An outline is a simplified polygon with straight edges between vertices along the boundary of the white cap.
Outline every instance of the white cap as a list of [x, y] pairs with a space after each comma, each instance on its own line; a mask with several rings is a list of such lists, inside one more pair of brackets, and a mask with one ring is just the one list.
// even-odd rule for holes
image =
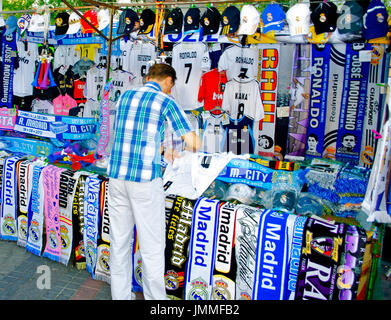
[[98, 30], [102, 30], [106, 28], [109, 24], [110, 22], [110, 18], [109, 9], [100, 9], [98, 13], [98, 19], [99, 25]]
[[81, 28], [80, 19], [81, 19], [79, 15], [77, 13], [73, 12], [72, 12], [69, 17], [69, 27], [66, 33], [67, 34], [74, 34], [78, 32]]
[[288, 23], [291, 36], [300, 35], [305, 35], [309, 33], [310, 25], [311, 18], [310, 17], [311, 12], [308, 3], [297, 3], [289, 9], [286, 15], [286, 19]]
[[43, 15], [41, 15], [34, 13], [32, 16], [27, 30], [31, 32], [44, 32], [45, 20]]
[[240, 24], [237, 35], [252, 35], [255, 33], [260, 22], [260, 15], [257, 9], [252, 5], [244, 5], [241, 10], [240, 17]]
[[3, 17], [1, 15], [0, 18], [0, 27], [6, 26], [5, 25], [5, 21]]

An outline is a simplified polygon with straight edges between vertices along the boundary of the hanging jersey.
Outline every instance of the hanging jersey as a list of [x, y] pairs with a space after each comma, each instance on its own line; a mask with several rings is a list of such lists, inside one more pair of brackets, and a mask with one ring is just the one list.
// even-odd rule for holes
[[71, 67], [65, 67], [61, 65], [61, 66], [54, 70], [53, 75], [55, 81], [62, 95], [63, 94], [68, 94], [73, 97], [74, 89], [74, 76]]
[[119, 70], [115, 70], [109, 75], [112, 79], [112, 87], [109, 94], [110, 94], [110, 100], [115, 103], [116, 103], [121, 95], [126, 91], [131, 89], [135, 87], [135, 77], [132, 73], [125, 71]]
[[71, 108], [77, 107], [77, 101], [67, 94], [63, 95], [60, 95], [54, 99], [53, 98], [53, 102], [54, 114], [59, 115], [69, 115], [69, 112]]
[[116, 58], [117, 62], [117, 67], [125, 71], [131, 72], [131, 66], [129, 57], [130, 57], [132, 50], [133, 46], [133, 42], [129, 40], [125, 41], [124, 39], [121, 39], [120, 42], [121, 55]]
[[223, 126], [224, 121], [227, 115], [223, 113], [224, 114], [215, 115], [208, 112], [202, 112], [202, 120], [203, 124], [201, 134], [201, 142], [202, 142], [200, 150], [201, 151], [209, 153], [218, 153], [223, 151], [223, 145], [226, 131]]
[[54, 114], [54, 110], [53, 105], [50, 101], [47, 100], [35, 99], [32, 102], [32, 112], [47, 114]]
[[74, 87], [73, 98], [76, 100], [78, 104], [83, 103], [85, 103], [86, 99], [86, 98], [84, 95], [84, 90], [86, 83], [87, 82], [83, 79], [76, 79], [78, 80], [74, 80]]
[[55, 50], [55, 52], [53, 62], [53, 68], [56, 69], [62, 66], [66, 68], [70, 67], [68, 66], [72, 66], [81, 58], [80, 55], [80, 51], [75, 51], [76, 45], [59, 45]]
[[185, 110], [190, 110], [198, 108], [199, 106], [197, 99], [201, 76], [203, 71], [208, 71], [210, 68], [210, 62], [206, 44], [199, 42], [190, 44], [181, 42], [174, 45], [172, 52], [172, 67], [176, 70], [177, 80], [175, 81], [175, 85], [172, 89], [172, 94], [180, 106]]
[[17, 46], [19, 67], [16, 69], [14, 69], [13, 88], [13, 94], [16, 96], [23, 97], [28, 96], [33, 94], [33, 87], [31, 83], [34, 81], [35, 66], [35, 62], [38, 57], [38, 47], [35, 43], [20, 41], [16, 41]]
[[[217, 107], [222, 107], [223, 95], [224, 90], [227, 79], [226, 75], [224, 71], [220, 72], [216, 68], [205, 73], [201, 76], [201, 80], [198, 95], [198, 101], [203, 104], [204, 110], [208, 111], [216, 108]], [[218, 110], [215, 110], [211, 112], [214, 114], [219, 114], [222, 112]]]
[[253, 125], [253, 121], [245, 116], [238, 120], [231, 119], [229, 124], [223, 126], [226, 132], [225, 135], [224, 147], [223, 152], [231, 152], [238, 155], [243, 154], [253, 154], [254, 150], [254, 138], [252, 129]]
[[84, 117], [90, 118], [94, 118], [99, 119], [100, 111], [100, 102], [91, 99], [87, 99], [87, 100], [84, 105], [83, 116]]
[[253, 78], [258, 79], [259, 50], [251, 47], [242, 47], [234, 45], [225, 49], [220, 58], [218, 64], [218, 71], [226, 70], [227, 75], [227, 79], [230, 80], [237, 76], [244, 77]]
[[102, 68], [94, 67], [87, 71], [86, 78], [86, 82], [84, 91], [84, 95], [87, 99], [91, 99], [99, 102], [102, 91], [106, 81], [106, 69]]
[[76, 45], [75, 49], [74, 50], [79, 53], [80, 58], [86, 57], [88, 59], [92, 61], [95, 61], [95, 57], [98, 53], [101, 46], [100, 44], [83, 44], [79, 45]]
[[260, 92], [259, 82], [254, 79], [245, 79], [243, 80], [236, 77], [226, 83], [223, 97], [222, 108], [229, 113], [231, 118], [235, 119], [239, 119], [245, 116], [253, 120], [260, 120], [264, 118], [264, 112]]
[[145, 43], [141, 42], [133, 43], [132, 49], [126, 63], [124, 58], [124, 65], [128, 65], [125, 70], [131, 72], [136, 78], [135, 85], [141, 86], [143, 78], [147, 73], [150, 65], [150, 61], [154, 61], [156, 56], [155, 47], [152, 43], [146, 42]]

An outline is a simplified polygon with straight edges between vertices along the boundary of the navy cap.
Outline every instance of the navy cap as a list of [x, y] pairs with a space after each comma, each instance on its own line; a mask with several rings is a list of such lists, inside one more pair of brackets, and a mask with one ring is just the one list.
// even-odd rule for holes
[[199, 24], [200, 20], [200, 11], [198, 8], [194, 7], [195, 8], [189, 8], [185, 15], [184, 20], [184, 31], [185, 33], [189, 33], [194, 32], [199, 30], [200, 26]]
[[164, 34], [178, 34], [182, 32], [183, 22], [183, 14], [181, 9], [179, 8], [174, 8], [174, 9], [170, 11], [166, 17], [165, 21]]
[[147, 8], [148, 9], [143, 10], [140, 16], [140, 28], [139, 33], [142, 34], [146, 34], [150, 33], [155, 23], [155, 14], [151, 9]]
[[220, 13], [217, 8], [213, 7], [210, 7], [205, 11], [200, 20], [200, 25], [202, 26], [203, 30], [203, 35], [207, 35], [214, 34], [218, 33], [220, 25], [221, 14]]
[[232, 5], [231, 5], [224, 10], [221, 16], [221, 21], [222, 29], [221, 34], [225, 35], [230, 34], [235, 32], [239, 29], [240, 21], [240, 12], [238, 8]]
[[119, 18], [119, 23], [117, 31], [117, 34], [130, 34], [133, 30], [135, 26], [135, 23], [139, 21], [139, 18], [136, 12], [131, 9], [125, 9], [121, 14]]
[[321, 34], [327, 32], [331, 32], [335, 31], [338, 16], [337, 13], [337, 7], [334, 3], [330, 2], [321, 2], [315, 9], [311, 14], [311, 19], [314, 25], [316, 34]]
[[386, 37], [388, 30], [388, 14], [386, 8], [382, 2], [378, 0], [373, 0], [369, 5], [366, 12], [363, 17], [363, 32], [364, 38], [368, 40], [381, 37]]

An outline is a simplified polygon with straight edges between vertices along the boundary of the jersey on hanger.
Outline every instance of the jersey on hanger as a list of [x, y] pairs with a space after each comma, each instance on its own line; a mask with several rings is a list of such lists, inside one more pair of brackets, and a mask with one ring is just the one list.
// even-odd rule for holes
[[231, 118], [235, 119], [239, 119], [245, 116], [256, 121], [260, 120], [264, 118], [264, 112], [260, 92], [259, 82], [254, 79], [244, 79], [234, 78], [226, 83], [223, 98], [222, 108], [229, 113]]
[[102, 93], [103, 88], [106, 82], [106, 69], [102, 68], [99, 68], [95, 66], [87, 71], [86, 78], [86, 82], [84, 94], [87, 99], [91, 99], [95, 101], [99, 101]]
[[132, 48], [132, 49], [128, 58], [124, 58], [124, 65], [123, 70], [126, 70], [130, 72], [136, 77], [136, 81], [135, 85], [141, 86], [143, 78], [147, 73], [149, 69], [150, 62], [155, 60], [156, 56], [155, 47], [152, 43], [146, 42], [134, 42]]
[[209, 153], [217, 153], [223, 151], [223, 145], [226, 132], [223, 126], [224, 120], [227, 115], [223, 114], [215, 115], [209, 112], [203, 112], [201, 116], [203, 124], [201, 134], [201, 140], [202, 142], [200, 150], [201, 151]]
[[200, 83], [201, 76], [203, 71], [208, 71], [210, 68], [210, 62], [207, 45], [201, 42], [193, 43], [181, 43], [174, 44], [172, 52], [172, 67], [176, 70], [177, 79], [175, 85], [172, 89], [172, 94], [180, 106], [185, 110], [190, 110], [198, 108], [199, 104], [197, 100], [198, 96], [198, 90]]
[[230, 80], [237, 76], [245, 78], [253, 78], [258, 79], [259, 50], [255, 48], [249, 47], [243, 47], [235, 45], [226, 48], [219, 59], [218, 66], [218, 71], [226, 70], [227, 75], [227, 79]]
[[238, 155], [243, 154], [254, 154], [254, 146], [253, 125], [253, 121], [245, 116], [240, 119], [230, 119], [230, 123], [223, 126], [226, 132], [225, 136], [224, 147], [223, 152], [231, 152]]
[[[217, 107], [222, 107], [223, 96], [225, 85], [227, 81], [226, 75], [224, 71], [220, 72], [216, 68], [203, 74], [201, 77], [200, 87], [198, 93], [198, 101], [203, 104], [204, 110], [208, 111], [216, 108]], [[210, 111], [214, 114], [219, 114], [222, 112], [218, 110], [213, 110], [215, 111]]]

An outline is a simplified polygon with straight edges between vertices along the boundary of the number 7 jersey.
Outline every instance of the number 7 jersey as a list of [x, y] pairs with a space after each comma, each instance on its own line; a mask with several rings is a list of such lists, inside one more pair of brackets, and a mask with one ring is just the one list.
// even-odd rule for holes
[[197, 100], [200, 81], [203, 71], [208, 71], [210, 68], [210, 62], [207, 44], [199, 42], [195, 43], [181, 43], [174, 44], [172, 52], [172, 67], [176, 70], [177, 79], [171, 93], [181, 107], [185, 110], [190, 110], [198, 108], [200, 106]]

